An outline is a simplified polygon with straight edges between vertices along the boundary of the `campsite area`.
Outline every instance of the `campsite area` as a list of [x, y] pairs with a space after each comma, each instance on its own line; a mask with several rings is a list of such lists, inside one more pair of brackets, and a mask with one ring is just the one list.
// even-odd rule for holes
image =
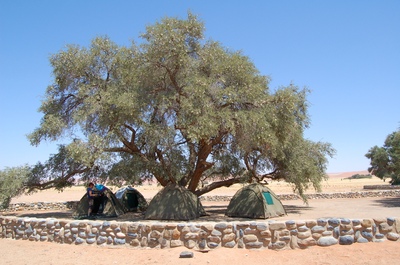
[[[226, 264], [230, 263], [243, 264], [278, 262], [282, 264], [367, 264], [392, 264], [400, 260], [399, 242], [390, 242], [359, 244], [353, 244], [349, 246], [338, 245], [327, 247], [313, 247], [303, 250], [282, 250], [284, 251], [233, 249], [219, 248], [205, 253], [189, 250], [195, 253], [192, 259], [181, 259], [178, 254], [189, 249], [183, 247], [168, 249], [137, 249], [112, 247], [80, 246], [42, 242], [31, 242], [18, 240], [0, 239], [0, 255], [2, 259], [2, 264], [12, 264], [16, 265], [25, 264], [85, 264], [89, 263], [102, 264], [126, 264], [130, 263], [147, 264]], [[275, 220], [302, 220], [333, 217], [354, 218], [373, 218], [400, 217], [400, 197], [395, 197], [340, 199], [322, 199], [310, 200], [308, 206], [300, 200], [282, 201], [289, 215], [277, 218]], [[362, 191], [364, 185], [388, 185], [376, 177], [369, 179], [345, 179], [351, 175], [365, 172], [349, 172], [340, 174], [331, 174], [329, 180], [322, 184], [323, 193]], [[76, 201], [80, 199], [85, 192], [85, 187], [77, 186], [60, 193], [51, 190], [41, 192], [28, 196], [22, 196], [13, 199], [12, 203], [29, 202]], [[196, 220], [196, 222], [215, 221], [230, 221], [224, 214], [228, 201], [205, 201], [201, 203], [209, 215]], [[7, 214], [10, 215], [36, 217], [40, 218], [53, 217], [65, 218], [69, 213], [53, 211], [23, 211]], [[135, 187], [147, 198], [154, 196], [161, 188], [152, 183], [141, 186]], [[283, 182], [273, 182], [268, 185], [276, 194], [287, 194], [292, 192], [291, 187]], [[211, 192], [206, 196], [232, 196], [241, 186], [236, 184], [232, 187], [219, 189]], [[134, 221], [142, 221], [140, 214], [132, 216], [127, 215], [117, 220]], [[307, 193], [315, 193], [312, 189]]]

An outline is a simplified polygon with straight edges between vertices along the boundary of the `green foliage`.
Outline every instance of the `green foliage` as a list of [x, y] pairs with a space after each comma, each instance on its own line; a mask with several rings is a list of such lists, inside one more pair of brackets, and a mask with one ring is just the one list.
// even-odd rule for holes
[[24, 185], [27, 178], [30, 170], [28, 166], [20, 166], [22, 167], [5, 168], [4, 170], [0, 170], [0, 209], [7, 209], [12, 198], [22, 194], [24, 191], [25, 186]]
[[[318, 189], [320, 181], [324, 178], [327, 161], [326, 156], [333, 156], [335, 150], [327, 143], [315, 143], [304, 138], [303, 132], [309, 125], [307, 97], [309, 91], [293, 85], [282, 87], [273, 92], [269, 88], [269, 78], [260, 74], [250, 59], [240, 52], [230, 51], [214, 41], [204, 41], [204, 25], [191, 13], [187, 19], [165, 18], [160, 22], [147, 27], [140, 45], [132, 43], [131, 47], [119, 46], [106, 37], [97, 37], [88, 48], [71, 45], [50, 58], [55, 81], [48, 88], [40, 109], [44, 116], [39, 127], [28, 137], [34, 146], [45, 140], [71, 139], [71, 143], [65, 147], [69, 158], [88, 172], [93, 172], [100, 178], [114, 183], [139, 182], [147, 178], [156, 178], [160, 184], [165, 186], [168, 182], [178, 183], [199, 195], [219, 187], [241, 182], [260, 181], [265, 178], [287, 180], [301, 195], [311, 185]], [[199, 183], [215, 178], [219, 180], [203, 187]]]
[[368, 174], [369, 175], [358, 174], [354, 174], [356, 175], [353, 175], [349, 177], [345, 178], [346, 179], [368, 179], [372, 178], [372, 175]]
[[365, 156], [371, 160], [370, 165], [372, 166], [367, 169], [372, 174], [384, 180], [390, 178], [390, 183], [393, 185], [400, 185], [400, 130], [399, 130], [388, 135], [382, 147], [375, 146], [371, 148]]

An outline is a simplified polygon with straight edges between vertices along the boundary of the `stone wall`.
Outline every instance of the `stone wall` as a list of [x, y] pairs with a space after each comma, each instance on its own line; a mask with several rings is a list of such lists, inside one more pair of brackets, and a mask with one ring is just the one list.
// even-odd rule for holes
[[400, 190], [400, 185], [365, 185], [364, 184], [363, 189], [368, 189], [368, 190], [372, 189], [379, 190], [394, 190], [392, 189], [396, 190], [396, 189]]
[[[393, 189], [393, 190], [366, 191], [346, 192], [326, 193], [322, 193], [306, 194], [305, 196], [308, 200], [319, 199], [328, 199], [351, 198], [356, 198], [379, 197], [391, 197], [400, 196], [400, 190]], [[199, 200], [210, 201], [229, 201], [233, 196], [201, 196]], [[291, 194], [277, 194], [278, 198], [283, 201], [288, 200], [299, 200], [302, 198], [298, 195], [293, 193]]]
[[314, 246], [349, 245], [356, 243], [381, 242], [386, 240], [400, 242], [400, 218], [370, 219], [322, 219], [303, 221], [261, 221], [206, 223], [188, 222], [175, 223], [171, 222], [152, 222], [148, 221], [140, 222], [93, 221], [87, 220], [74, 221], [68, 220], [28, 218], [0, 216], [0, 238], [5, 238], [38, 242], [43, 241], [64, 244], [87, 245], [113, 245], [137, 248], [170, 248], [184, 246], [189, 249], [196, 249], [203, 250], [219, 248], [276, 249], [287, 249], [306, 248]]
[[[346, 192], [328, 193], [324, 193], [306, 194], [307, 199], [311, 200], [314, 199], [326, 199], [349, 198], [379, 197], [391, 197], [400, 196], [400, 190], [380, 190], [378, 191], [368, 191]], [[66, 202], [41, 202], [25, 203], [23, 202], [14, 204], [10, 204], [9, 208], [3, 211], [6, 212], [24, 211], [37, 210], [56, 210], [75, 209], [79, 201], [70, 201]], [[201, 196], [200, 199], [202, 201], [229, 201], [233, 196], [220, 196]], [[277, 194], [278, 198], [283, 201], [288, 200], [299, 200], [302, 198], [296, 194]]]

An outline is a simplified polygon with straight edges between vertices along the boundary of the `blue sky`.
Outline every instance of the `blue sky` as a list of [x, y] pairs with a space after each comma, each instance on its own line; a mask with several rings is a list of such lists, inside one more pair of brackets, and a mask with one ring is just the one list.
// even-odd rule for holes
[[312, 91], [308, 98], [310, 105], [311, 126], [305, 133], [305, 137], [314, 141], [330, 142], [337, 151], [337, 155], [330, 160], [327, 173], [366, 170], [370, 162], [364, 156], [373, 145], [382, 146], [387, 135], [397, 130], [400, 126], [400, 0], [352, 0], [298, 1], [294, 0], [270, 1], [249, 0], [245, 1], [171, 0], [148, 1], [56, 0], [18, 1], [0, 0], [0, 169], [27, 164], [32, 165], [39, 161], [45, 162], [50, 155], [56, 152], [56, 143], [44, 143], [37, 147], [31, 146], [25, 136], [39, 126], [42, 115], [37, 112], [46, 88], [53, 81], [48, 57], [62, 50], [68, 44], [87, 46], [94, 37], [107, 35], [115, 42], [121, 45], [129, 45], [131, 40], [138, 40], [139, 34], [145, 32], [145, 27], [167, 16], [185, 18], [188, 10], [199, 16], [206, 26], [206, 39], [216, 40], [232, 50], [240, 50], [251, 59], [262, 74], [272, 77], [271, 88], [273, 89], [293, 83], [301, 87], [307, 87]]

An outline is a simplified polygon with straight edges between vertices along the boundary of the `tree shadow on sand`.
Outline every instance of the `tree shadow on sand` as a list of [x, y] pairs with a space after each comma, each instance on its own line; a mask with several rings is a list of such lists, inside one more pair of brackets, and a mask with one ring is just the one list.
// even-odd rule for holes
[[285, 210], [288, 215], [291, 214], [302, 214], [308, 211], [310, 211], [314, 209], [314, 207], [306, 206], [308, 205], [303, 206], [295, 205], [284, 205]]
[[400, 197], [390, 197], [386, 198], [381, 198], [374, 201], [375, 202], [377, 206], [382, 207], [391, 207], [389, 208], [395, 207], [399, 207], [400, 209]]
[[73, 219], [72, 216], [72, 211], [45, 211], [43, 212], [36, 212], [32, 213], [28, 212], [21, 213], [17, 212], [11, 212], [3, 215], [11, 216], [31, 218], [45, 219], [46, 218], [65, 219]]
[[[281, 220], [289, 216], [300, 215], [305, 215], [316, 209], [305, 204], [303, 205], [295, 205], [285, 204], [283, 205], [288, 215], [266, 219], [257, 219], [234, 217], [229, 217], [225, 215], [227, 209], [227, 205], [224, 201], [220, 204], [212, 205], [205, 205], [204, 209], [207, 215], [189, 221], [200, 222], [227, 222], [240, 221], [263, 220]], [[60, 210], [58, 211], [28, 212], [10, 212], [3, 215], [10, 216], [36, 218], [47, 218], [66, 219], [75, 220], [72, 216], [73, 210], [66, 210], [64, 211]], [[129, 212], [117, 217], [106, 218], [98, 216], [90, 220], [107, 221], [114, 220], [120, 222], [146, 222], [151, 220], [144, 219], [144, 212]], [[381, 207], [400, 207], [400, 197], [398, 198], [384, 198], [376, 200], [377, 205]]]

